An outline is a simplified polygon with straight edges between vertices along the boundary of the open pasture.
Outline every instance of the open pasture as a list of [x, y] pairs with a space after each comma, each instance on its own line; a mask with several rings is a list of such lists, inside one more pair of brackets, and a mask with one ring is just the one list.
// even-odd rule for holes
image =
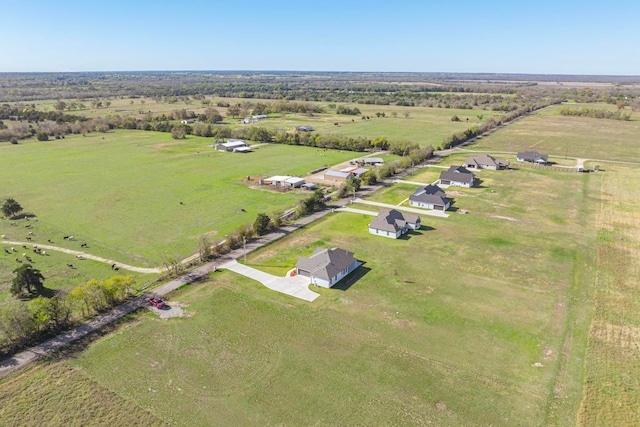
[[597, 285], [594, 297], [594, 313], [589, 335], [589, 345], [586, 361], [586, 369], [584, 399], [579, 412], [578, 426], [602, 425], [621, 426], [640, 425], [640, 366], [638, 359], [640, 344], [640, 204], [637, 196], [640, 191], [640, 167], [603, 163], [602, 167], [607, 170], [602, 175], [602, 203], [597, 212], [596, 223], [598, 234], [597, 257]]
[[[358, 108], [362, 113], [356, 116], [336, 114], [334, 109], [328, 107], [329, 103], [323, 102], [305, 102], [325, 108], [325, 112], [310, 116], [303, 114], [271, 114], [270, 118], [250, 125], [238, 125], [239, 117], [234, 118], [227, 116], [227, 108], [215, 106], [218, 101], [228, 102], [232, 105], [244, 103], [248, 99], [234, 98], [219, 98], [207, 97], [211, 102], [209, 106], [202, 105], [200, 101], [179, 101], [174, 103], [158, 102], [151, 99], [144, 99], [144, 105], [141, 99], [113, 99], [108, 107], [96, 109], [90, 108], [70, 111], [71, 114], [85, 116], [90, 118], [101, 117], [111, 114], [139, 117], [150, 111], [152, 115], [169, 114], [175, 110], [187, 109], [199, 114], [209, 107], [215, 107], [234, 127], [247, 126], [258, 126], [270, 129], [291, 129], [299, 125], [311, 125], [319, 133], [325, 135], [333, 134], [350, 137], [368, 137], [373, 138], [386, 137], [390, 140], [403, 140], [418, 143], [422, 146], [440, 146], [445, 138], [453, 134], [481, 124], [492, 118], [503, 116], [502, 112], [479, 110], [439, 108], [418, 106], [412, 107], [389, 105], [378, 105], [347, 103], [337, 104]], [[53, 110], [54, 101], [41, 101], [36, 103], [37, 108], [45, 110]], [[272, 104], [274, 100], [251, 99], [250, 102]], [[450, 121], [455, 114], [462, 120], [458, 122]], [[385, 117], [378, 117], [375, 113], [385, 113]], [[89, 108], [91, 102], [84, 102]], [[362, 116], [370, 117], [363, 121]]]
[[98, 341], [70, 364], [81, 368], [87, 377], [175, 425], [281, 424], [490, 425], [573, 425], [582, 396], [583, 360], [591, 314], [596, 233], [592, 227], [599, 198], [600, 175], [553, 173], [549, 171], [523, 170], [494, 174], [490, 191], [464, 196], [469, 215], [453, 215], [446, 219], [424, 217], [426, 227], [402, 239], [392, 240], [368, 235], [367, 226], [371, 216], [337, 212], [249, 256], [248, 264], [276, 274], [293, 266], [300, 255], [308, 255], [317, 247], [339, 246], [352, 251], [366, 264], [337, 289], [315, 289], [322, 295], [313, 305], [270, 291], [258, 283], [228, 272], [213, 273], [208, 283], [184, 287], [171, 297], [185, 305], [187, 317], [161, 321], [151, 315], [139, 317], [140, 322]]
[[467, 147], [474, 150], [517, 152], [521, 151], [535, 151], [561, 157], [566, 156], [599, 160], [610, 160], [636, 162], [640, 162], [640, 138], [640, 120], [624, 121], [583, 117], [562, 116], [557, 112], [560, 107], [552, 107], [522, 118], [511, 124], [493, 132], [490, 137], [478, 139], [476, 143]]
[[[0, 146], [0, 196], [16, 198], [27, 212], [38, 216], [38, 230], [32, 241], [37, 244], [51, 238], [59, 246], [78, 249], [78, 242], [87, 242], [92, 254], [138, 266], [156, 267], [168, 256], [184, 257], [197, 251], [199, 238], [207, 233], [211, 240], [221, 239], [242, 224], [252, 223], [258, 212], [285, 211], [306, 195], [301, 191], [282, 193], [253, 188], [242, 180], [250, 176], [285, 174], [303, 175], [320, 166], [333, 164], [357, 157], [357, 153], [319, 150], [314, 148], [270, 145], [257, 148], [255, 152], [244, 154], [218, 152], [207, 147], [213, 139], [193, 137], [181, 141], [172, 140], [169, 134], [138, 131], [115, 131], [104, 134], [95, 133], [46, 142], [34, 142]], [[12, 240], [24, 241], [26, 234], [22, 219], [17, 227], [12, 227], [9, 220], [0, 220], [0, 232]], [[62, 241], [64, 235], [75, 235], [76, 242]]]

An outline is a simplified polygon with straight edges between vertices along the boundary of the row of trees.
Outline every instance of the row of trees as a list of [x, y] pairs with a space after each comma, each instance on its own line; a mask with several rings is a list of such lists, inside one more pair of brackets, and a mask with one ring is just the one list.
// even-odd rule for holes
[[578, 116], [596, 118], [610, 119], [617, 120], [622, 120], [626, 121], [630, 120], [631, 112], [626, 112], [621, 109], [614, 111], [603, 109], [589, 108], [587, 107], [579, 108], [564, 107], [560, 109], [560, 115], [571, 116]]
[[0, 309], [0, 353], [8, 354], [33, 343], [45, 337], [53, 335], [69, 327], [76, 321], [115, 306], [129, 297], [134, 281], [131, 276], [116, 276], [103, 281], [91, 280], [74, 288], [69, 292], [59, 292], [50, 298], [41, 295], [45, 289], [43, 283], [44, 279], [38, 270], [33, 268], [29, 264], [16, 269], [16, 276], [11, 289], [13, 294], [18, 282], [22, 290], [15, 294], [23, 299], [11, 299], [4, 302]]
[[457, 133], [446, 138], [443, 142], [442, 148], [445, 149], [458, 145], [472, 138], [476, 137], [501, 125], [509, 122], [528, 113], [545, 107], [552, 104], [546, 102], [520, 108], [501, 117], [488, 119], [489, 120], [481, 125], [469, 128], [462, 132]]

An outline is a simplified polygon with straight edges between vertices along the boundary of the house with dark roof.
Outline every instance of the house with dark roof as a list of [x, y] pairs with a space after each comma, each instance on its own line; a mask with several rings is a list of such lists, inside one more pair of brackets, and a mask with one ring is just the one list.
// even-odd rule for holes
[[537, 153], [539, 152], [518, 152], [516, 156], [516, 161], [544, 164], [548, 163], [548, 155]]
[[406, 213], [402, 213], [394, 209], [381, 209], [377, 217], [373, 219], [369, 225], [369, 233], [380, 236], [396, 239], [410, 230], [415, 230], [421, 228], [421, 221], [419, 216], [417, 215]]
[[294, 130], [296, 131], [307, 132], [311, 132], [314, 130], [312, 126], [304, 125], [306, 126], [295, 126]]
[[491, 156], [487, 154], [482, 154], [477, 156], [468, 158], [465, 163], [463, 167], [470, 169], [481, 169], [498, 170], [508, 168], [510, 162], [506, 161], [498, 160]]
[[454, 186], [465, 187], [469, 188], [472, 187], [475, 179], [475, 175], [471, 172], [465, 168], [461, 166], [451, 166], [448, 170], [442, 171], [439, 178], [438, 183], [443, 186]]
[[451, 206], [451, 199], [447, 198], [444, 191], [436, 185], [431, 184], [415, 191], [409, 198], [410, 206], [436, 210], [445, 211]]
[[300, 257], [296, 265], [296, 274], [309, 277], [312, 284], [326, 288], [330, 288], [337, 283], [362, 264], [355, 258], [353, 253], [340, 248], [333, 248], [329, 249], [323, 248], [317, 248], [310, 257]]

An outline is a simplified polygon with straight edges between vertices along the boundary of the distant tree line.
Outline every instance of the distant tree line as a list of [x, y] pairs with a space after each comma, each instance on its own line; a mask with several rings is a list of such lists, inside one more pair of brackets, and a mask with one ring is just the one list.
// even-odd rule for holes
[[585, 107], [576, 109], [567, 106], [560, 109], [560, 114], [566, 116], [577, 116], [586, 117], [608, 119], [629, 121], [631, 117], [631, 112], [625, 112], [621, 110], [613, 111], [602, 109], [591, 108]]

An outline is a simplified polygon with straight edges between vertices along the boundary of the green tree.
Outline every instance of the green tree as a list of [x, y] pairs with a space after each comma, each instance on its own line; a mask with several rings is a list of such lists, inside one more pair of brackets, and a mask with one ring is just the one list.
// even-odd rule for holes
[[173, 139], [184, 139], [186, 135], [186, 130], [181, 126], [174, 126], [171, 131], [171, 135]]
[[22, 206], [13, 198], [7, 198], [3, 203], [0, 209], [4, 215], [8, 217], [12, 217], [23, 210]]
[[59, 100], [54, 106], [55, 109], [59, 111], [62, 111], [66, 108], [67, 104], [63, 101]]
[[253, 227], [254, 230], [257, 235], [262, 235], [267, 231], [268, 231], [271, 220], [271, 218], [267, 215], [263, 213], [259, 213], [256, 218], [254, 222]]
[[42, 294], [45, 289], [43, 284], [44, 278], [39, 270], [33, 268], [31, 264], [24, 264], [13, 271], [16, 275], [12, 282], [10, 292], [15, 296], [26, 294], [31, 295]]

